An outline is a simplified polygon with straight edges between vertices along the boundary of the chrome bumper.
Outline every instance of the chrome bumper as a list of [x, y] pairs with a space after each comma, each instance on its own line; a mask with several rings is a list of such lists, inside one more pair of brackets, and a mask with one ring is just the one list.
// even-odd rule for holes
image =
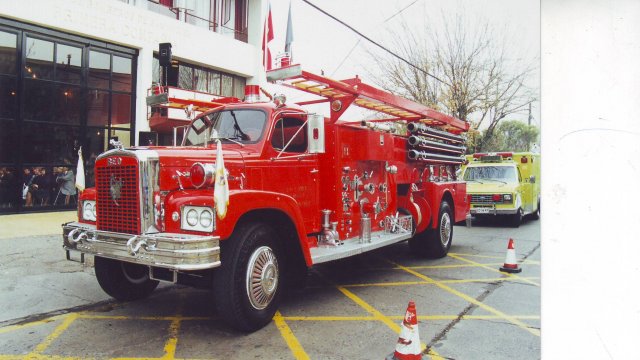
[[[512, 215], [517, 213], [517, 209], [516, 208], [512, 209], [507, 209], [485, 208], [470, 208], [470, 214], [473, 215]], [[486, 210], [482, 211], [477, 209], [488, 209], [488, 211]]]
[[134, 235], [96, 230], [95, 225], [72, 222], [63, 224], [63, 234], [64, 248], [67, 252], [67, 256], [69, 260], [69, 251], [75, 251], [128, 262], [177, 270], [200, 270], [221, 266], [220, 257], [219, 236], [202, 236], [186, 234], [164, 233]]

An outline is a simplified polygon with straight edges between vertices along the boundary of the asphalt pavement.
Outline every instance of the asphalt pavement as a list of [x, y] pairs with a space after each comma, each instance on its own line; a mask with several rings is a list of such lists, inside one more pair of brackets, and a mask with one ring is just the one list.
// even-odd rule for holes
[[[415, 301], [425, 359], [539, 359], [541, 355], [540, 334], [540, 221], [527, 219], [518, 229], [499, 223], [474, 223], [474, 227], [455, 226], [453, 243], [449, 256], [441, 259], [421, 259], [410, 254], [407, 244], [402, 243], [359, 256], [314, 267], [310, 272], [307, 287], [290, 292], [270, 325], [252, 334], [234, 332], [218, 319], [213, 306], [211, 292], [172, 285], [162, 285], [148, 299], [127, 303], [116, 302], [101, 291], [91, 267], [66, 261], [59, 234], [6, 238], [0, 241], [0, 359], [48, 358], [283, 359], [382, 359], [394, 350], [403, 317], [409, 300]], [[522, 273], [512, 275], [497, 270], [503, 264], [509, 238], [515, 239], [517, 256]]]

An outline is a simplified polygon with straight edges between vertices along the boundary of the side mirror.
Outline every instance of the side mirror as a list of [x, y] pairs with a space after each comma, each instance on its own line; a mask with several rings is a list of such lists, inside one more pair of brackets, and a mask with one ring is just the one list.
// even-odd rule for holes
[[320, 153], [325, 153], [325, 143], [324, 120], [324, 116], [317, 114], [308, 114], [307, 132], [308, 132], [307, 136], [309, 143], [309, 154]]
[[531, 175], [529, 179], [529, 182], [533, 184], [534, 183], [536, 182], [536, 179], [534, 175]]

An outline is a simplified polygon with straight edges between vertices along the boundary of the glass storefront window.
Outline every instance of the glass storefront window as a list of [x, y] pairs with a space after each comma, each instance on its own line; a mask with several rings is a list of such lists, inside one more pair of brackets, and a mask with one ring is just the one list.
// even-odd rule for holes
[[179, 70], [178, 87], [185, 89], [193, 89], [193, 68], [186, 66], [180, 65]]
[[112, 86], [112, 90], [121, 91], [131, 92], [132, 88], [132, 60], [128, 58], [113, 55], [113, 60]]
[[152, 82], [157, 84], [161, 84], [162, 83], [161, 78], [162, 74], [161, 73], [161, 69], [158, 58], [154, 57], [152, 61]]
[[54, 111], [54, 121], [69, 124], [79, 125], [82, 112], [82, 93], [80, 87], [67, 85], [59, 85], [55, 87], [54, 94], [55, 98]]
[[198, 91], [207, 92], [207, 73], [205, 70], [199, 69], [194, 69], [194, 89]]
[[111, 55], [91, 50], [89, 58], [89, 77], [88, 86], [93, 88], [97, 88], [108, 89], [109, 87], [110, 71], [111, 67], [110, 62], [110, 56]]
[[75, 188], [75, 164], [67, 163], [52, 165], [36, 165], [26, 166], [22, 168], [19, 179], [18, 195], [22, 202], [22, 206], [26, 208], [67, 207], [74, 208], [77, 200], [77, 191]]
[[216, 95], [220, 95], [221, 93], [220, 89], [221, 85], [221, 74], [216, 72], [212, 72], [210, 73], [209, 74], [209, 80], [208, 93]]
[[0, 165], [0, 212], [14, 211], [18, 203], [21, 196], [21, 186], [18, 185], [21, 183], [21, 177], [17, 170], [17, 168], [13, 166], [6, 166]]
[[26, 146], [22, 146], [22, 158], [24, 163], [65, 163], [77, 157], [77, 151], [80, 145], [79, 127], [71, 126], [65, 126], [37, 123], [25, 122], [22, 126], [22, 137], [21, 142]]
[[57, 44], [56, 49], [56, 80], [70, 83], [79, 84], [82, 79], [82, 48], [62, 44]]
[[219, 95], [226, 96], [233, 96], [233, 79], [231, 76], [222, 74], [222, 85], [221, 94]]
[[25, 76], [35, 79], [53, 79], [54, 48], [54, 42], [32, 38], [27, 38], [26, 49], [26, 53]]
[[15, 119], [16, 115], [17, 99], [18, 98], [16, 82], [15, 78], [11, 76], [0, 76], [0, 118], [4, 118]]
[[15, 151], [20, 148], [18, 142], [16, 122], [12, 120], [0, 120], [0, 163], [10, 163], [14, 162]]
[[132, 141], [131, 134], [130, 130], [124, 130], [112, 129], [111, 132], [111, 139], [115, 139], [119, 141], [126, 147], [131, 146]]
[[121, 94], [113, 93], [112, 97], [111, 126], [125, 128], [129, 128], [131, 120], [131, 96], [127, 94]]
[[234, 94], [233, 96], [237, 98], [242, 99], [244, 98], [244, 90], [246, 82], [246, 79], [245, 79], [241, 77], [234, 77]]
[[87, 99], [87, 125], [92, 126], [107, 126], [109, 117], [109, 91], [92, 90], [88, 90]]
[[24, 86], [25, 95], [24, 100], [23, 117], [28, 120], [50, 121], [52, 117], [53, 106], [52, 95], [54, 92], [54, 86], [49, 82], [36, 79], [25, 79]]
[[17, 73], [16, 63], [17, 55], [16, 49], [17, 47], [17, 36], [16, 34], [0, 31], [0, 74], [11, 74], [16, 75]]

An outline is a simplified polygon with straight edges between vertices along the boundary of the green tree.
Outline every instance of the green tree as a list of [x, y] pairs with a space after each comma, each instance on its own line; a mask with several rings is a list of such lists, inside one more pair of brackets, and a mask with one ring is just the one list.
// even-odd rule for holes
[[[531, 145], [538, 142], [539, 136], [539, 129], [535, 126], [526, 124], [520, 121], [514, 120], [509, 121], [505, 120], [500, 123], [491, 134], [486, 130], [482, 133], [483, 145], [481, 151], [491, 152], [504, 151], [509, 151], [518, 152], [530, 150]], [[477, 151], [479, 149], [473, 149]]]

